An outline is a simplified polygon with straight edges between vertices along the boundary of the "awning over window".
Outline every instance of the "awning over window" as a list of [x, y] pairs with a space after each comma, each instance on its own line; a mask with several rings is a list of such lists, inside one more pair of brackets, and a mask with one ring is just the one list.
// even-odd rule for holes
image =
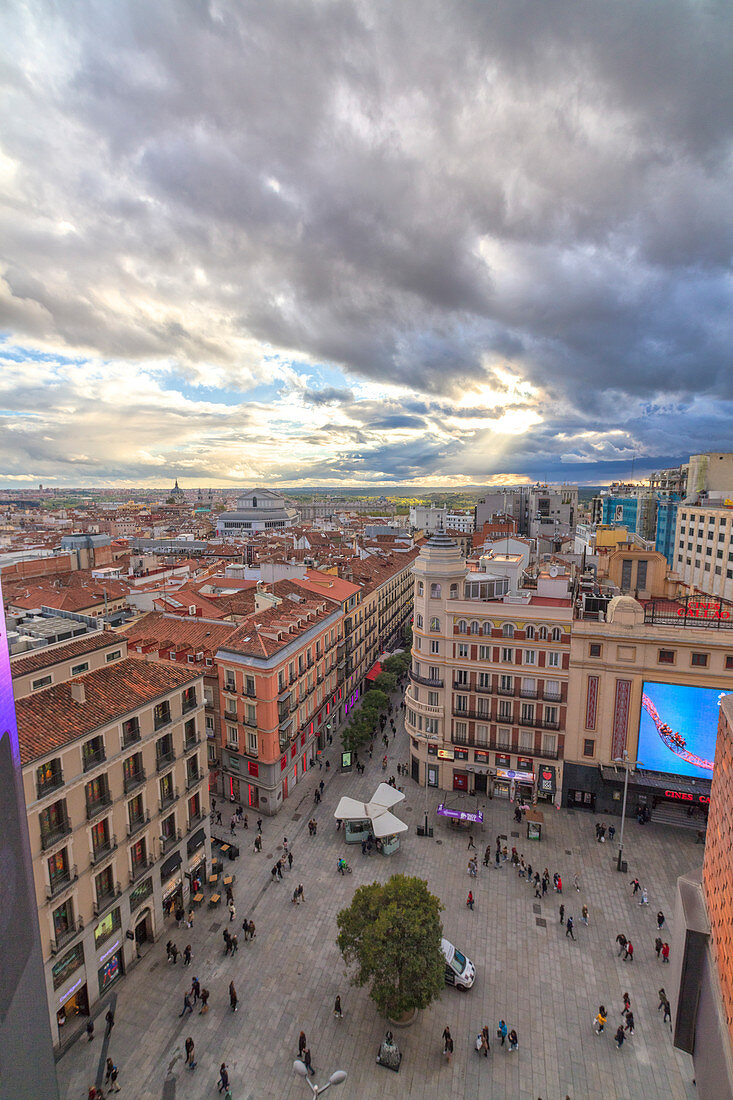
[[367, 673], [365, 678], [367, 680], [374, 681], [379, 674], [383, 671], [381, 663], [378, 660]]

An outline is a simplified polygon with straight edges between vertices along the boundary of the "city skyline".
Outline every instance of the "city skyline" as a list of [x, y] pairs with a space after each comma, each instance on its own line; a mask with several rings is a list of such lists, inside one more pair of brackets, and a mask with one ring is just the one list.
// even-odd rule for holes
[[0, 274], [0, 484], [7, 486], [150, 486], [177, 477], [182, 485], [457, 488], [539, 480], [602, 484], [678, 464], [695, 452], [733, 450], [730, 342], [732, 12], [675, 0], [658, 12], [641, 3], [534, 6], [414, 4], [384, 10], [367, 3], [187, 5], [173, 3], [57, 6], [40, 0], [11, 6], [0, 15], [6, 58], [6, 108], [0, 128], [2, 267]]

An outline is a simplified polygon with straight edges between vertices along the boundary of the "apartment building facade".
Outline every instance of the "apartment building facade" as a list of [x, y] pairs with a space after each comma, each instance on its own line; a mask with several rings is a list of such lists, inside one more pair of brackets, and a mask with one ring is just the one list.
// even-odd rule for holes
[[18, 729], [49, 1010], [54, 1043], [60, 1044], [135, 962], [142, 943], [153, 941], [162, 931], [164, 914], [177, 904], [187, 904], [194, 878], [205, 874], [210, 848], [204, 755], [203, 678], [199, 671], [165, 665], [151, 665], [126, 655], [125, 641], [116, 638], [119, 657], [68, 681], [54, 684], [16, 699]]
[[678, 507], [676, 520], [674, 560], [673, 566], [682, 583], [687, 589], [704, 593], [712, 597], [733, 601], [733, 496], [730, 503], [703, 503], [695, 504], [681, 503]]
[[345, 691], [346, 667], [343, 612], [328, 599], [295, 594], [295, 602], [287, 599], [238, 629], [217, 652], [223, 729], [222, 766], [224, 796], [263, 814], [275, 815], [315, 759], [333, 725], [332, 714], [348, 704]]
[[[628, 594], [610, 600], [604, 622], [594, 616], [574, 621], [571, 640], [567, 730], [562, 792], [563, 805], [599, 812], [620, 812], [625, 770], [614, 763], [628, 753], [628, 760], [642, 762], [628, 780], [632, 809], [644, 806], [653, 818], [656, 808], [669, 820], [679, 806], [703, 819], [709, 802], [718, 700], [733, 687], [733, 608], [702, 598], [664, 599], [639, 602]], [[685, 759], [688, 751], [706, 761], [706, 767], [694, 768]]]
[[485, 570], [468, 569], [452, 539], [438, 535], [423, 547], [413, 567], [415, 582], [412, 668], [405, 698], [406, 729], [410, 737], [412, 778], [421, 785], [500, 797], [553, 798], [561, 782], [564, 753], [572, 603], [567, 592], [567, 577], [539, 577], [537, 588], [510, 595], [508, 578]]

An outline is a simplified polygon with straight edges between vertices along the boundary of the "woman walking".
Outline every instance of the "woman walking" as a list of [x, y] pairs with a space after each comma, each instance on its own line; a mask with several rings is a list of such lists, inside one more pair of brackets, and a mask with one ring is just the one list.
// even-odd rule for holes
[[450, 1028], [447, 1025], [443, 1033], [443, 1055], [448, 1063], [450, 1063], [454, 1047], [452, 1037], [450, 1032]]
[[594, 1019], [593, 1026], [597, 1035], [600, 1035], [604, 1031], [607, 1020], [607, 1012], [604, 1005], [600, 1005], [597, 1015]]
[[230, 1007], [232, 1012], [236, 1012], [237, 1008], [238, 1000], [233, 980], [229, 985], [229, 989]]

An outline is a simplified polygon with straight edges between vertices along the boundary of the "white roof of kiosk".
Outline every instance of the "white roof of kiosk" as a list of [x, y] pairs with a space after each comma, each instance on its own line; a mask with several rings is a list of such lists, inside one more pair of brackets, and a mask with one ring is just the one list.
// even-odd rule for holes
[[375, 837], [384, 837], [407, 831], [408, 826], [389, 811], [392, 807], [404, 799], [406, 795], [387, 784], [381, 782], [371, 800], [367, 803], [361, 802], [347, 796], [342, 797], [334, 813], [334, 817], [341, 820], [370, 820]]

